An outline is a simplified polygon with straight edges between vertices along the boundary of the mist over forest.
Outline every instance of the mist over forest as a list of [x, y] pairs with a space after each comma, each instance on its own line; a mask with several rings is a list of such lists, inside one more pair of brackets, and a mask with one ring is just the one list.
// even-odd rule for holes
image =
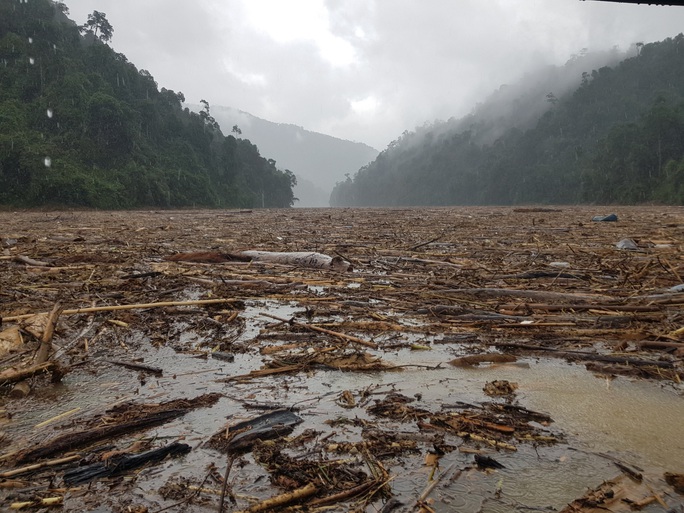
[[[379, 151], [363, 143], [350, 141], [311, 131], [297, 125], [271, 122], [235, 108], [217, 105], [211, 105], [211, 113], [225, 131], [231, 131], [236, 125], [240, 133], [239, 137], [247, 139], [257, 146], [261, 154], [267, 155], [275, 160], [277, 168], [290, 170], [298, 178], [293, 192], [298, 200], [294, 205], [300, 207], [328, 207], [330, 194], [336, 183], [348, 173], [351, 173], [375, 159]], [[201, 112], [201, 106], [190, 105], [190, 110]]]
[[502, 87], [464, 118], [433, 122], [403, 133], [371, 163], [337, 184], [331, 196], [332, 206], [453, 205], [543, 203], [631, 203], [658, 202], [678, 204], [684, 202], [684, 34], [660, 42], [636, 45], [623, 54], [616, 50], [596, 54], [583, 50], [561, 67], [552, 67], [526, 75], [520, 83]]

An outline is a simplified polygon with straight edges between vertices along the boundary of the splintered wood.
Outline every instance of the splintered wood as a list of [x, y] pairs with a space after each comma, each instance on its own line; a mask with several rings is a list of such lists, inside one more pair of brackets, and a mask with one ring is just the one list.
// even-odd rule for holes
[[[657, 384], [673, 403], [661, 425], [681, 425], [684, 340], [684, 211], [681, 207], [638, 207], [315, 209], [228, 211], [65, 212], [0, 212], [0, 502], [16, 509], [61, 506], [70, 511], [222, 511], [228, 499], [234, 511], [316, 510], [357, 511], [485, 511], [523, 509], [585, 511], [683, 507], [682, 466], [621, 460], [611, 450], [589, 449], [561, 424], [526, 401], [533, 387], [524, 377], [534, 361], [581, 369], [583, 379]], [[532, 495], [517, 469], [536, 467], [550, 477], [547, 489]], [[682, 444], [655, 431], [647, 433], [678, 452]], [[617, 222], [591, 221], [615, 212]], [[517, 372], [513, 381], [496, 371]]]

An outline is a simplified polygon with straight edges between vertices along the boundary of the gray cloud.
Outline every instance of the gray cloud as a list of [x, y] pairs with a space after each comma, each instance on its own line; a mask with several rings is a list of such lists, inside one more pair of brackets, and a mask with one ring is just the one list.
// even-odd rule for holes
[[[569, 0], [320, 0], [328, 20], [316, 18], [318, 41], [303, 27], [301, 37], [272, 34], [278, 28], [286, 29], [312, 14], [312, 3], [301, 0], [286, 3], [281, 28], [269, 17], [267, 0], [66, 0], [74, 20], [81, 24], [94, 9], [105, 12], [115, 31], [111, 45], [137, 66], [149, 70], [161, 86], [183, 92], [190, 104], [206, 98], [210, 104], [232, 106], [276, 122], [292, 123], [343, 138], [365, 142], [381, 149], [405, 130], [433, 120], [461, 116], [503, 83], [512, 83], [535, 66], [563, 63], [583, 48], [602, 51], [618, 45], [624, 51], [637, 42], [651, 42], [674, 36], [684, 27], [684, 8]], [[336, 49], [341, 50], [339, 63], [330, 60]], [[257, 6], [256, 22], [248, 10]], [[292, 11], [294, 19], [285, 18]]]

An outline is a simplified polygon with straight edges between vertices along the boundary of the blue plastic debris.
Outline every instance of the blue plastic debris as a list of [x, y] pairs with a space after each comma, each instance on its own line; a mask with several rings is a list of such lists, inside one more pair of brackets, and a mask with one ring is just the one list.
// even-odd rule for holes
[[610, 215], [600, 216], [594, 216], [591, 221], [598, 222], [617, 222], [618, 218], [616, 214], [608, 214]]

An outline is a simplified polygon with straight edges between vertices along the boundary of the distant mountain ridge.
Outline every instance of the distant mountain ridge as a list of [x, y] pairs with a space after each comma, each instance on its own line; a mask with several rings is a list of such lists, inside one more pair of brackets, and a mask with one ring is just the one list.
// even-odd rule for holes
[[[335, 184], [344, 180], [346, 174], [352, 174], [376, 158], [379, 151], [365, 144], [342, 139], [308, 130], [296, 125], [271, 122], [235, 108], [225, 106], [211, 105], [211, 113], [226, 134], [231, 133], [232, 127], [237, 125], [242, 132], [238, 137], [248, 139], [259, 148], [260, 153], [274, 159], [278, 169], [288, 169], [296, 175], [298, 183], [294, 190], [295, 196], [300, 200], [294, 205], [313, 207], [328, 206], [330, 193]], [[201, 106], [189, 105], [192, 110], [201, 110]]]

